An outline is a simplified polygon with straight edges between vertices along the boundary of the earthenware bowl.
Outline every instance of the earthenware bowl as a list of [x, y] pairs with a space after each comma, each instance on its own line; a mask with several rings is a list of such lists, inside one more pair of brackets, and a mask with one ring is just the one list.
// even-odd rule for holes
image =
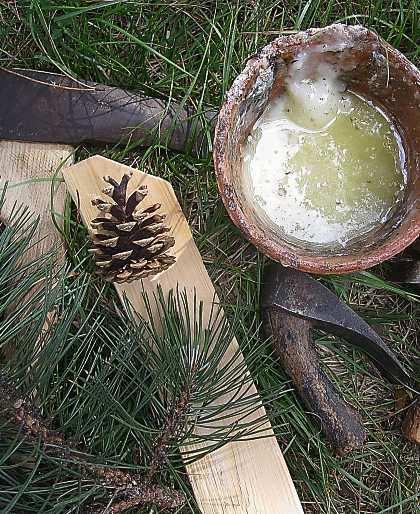
[[[214, 154], [215, 168], [220, 192], [230, 217], [248, 239], [265, 254], [277, 261], [304, 271], [325, 274], [351, 272], [368, 268], [385, 260], [400, 252], [419, 236], [420, 227], [420, 72], [403, 55], [366, 28], [358, 26], [332, 25], [321, 29], [315, 29], [276, 39], [248, 61], [244, 70], [233, 83], [220, 112], [215, 133]], [[245, 142], [253, 127], [269, 102], [284, 92], [288, 66], [305, 48], [314, 51], [319, 62], [327, 62], [340, 70], [340, 74], [350, 89], [376, 104], [388, 115], [399, 131], [405, 148], [408, 178], [404, 201], [389, 220], [362, 240], [353, 242], [342, 250], [334, 251], [311, 247], [288, 240], [273, 222], [263, 217], [244, 193], [242, 174], [242, 161]]]

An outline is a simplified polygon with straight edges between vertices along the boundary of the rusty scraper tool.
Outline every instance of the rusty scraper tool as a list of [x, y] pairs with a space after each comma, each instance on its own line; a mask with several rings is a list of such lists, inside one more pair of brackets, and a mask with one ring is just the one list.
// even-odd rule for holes
[[143, 146], [147, 146], [155, 142], [174, 150], [183, 151], [190, 149], [196, 153], [209, 150], [206, 139], [206, 124], [212, 126], [217, 113], [212, 110], [199, 115], [193, 110], [177, 102], [170, 102], [138, 93], [83, 80], [78, 80], [58, 74], [37, 71], [0, 69], [0, 139], [29, 142], [56, 143], [75, 145], [86, 143], [100, 144], [137, 143]]
[[362, 445], [367, 436], [359, 414], [340, 397], [337, 391], [320, 367], [319, 361], [311, 335], [312, 328], [316, 327], [343, 338], [364, 351], [371, 357], [378, 368], [390, 379], [402, 383], [409, 383], [409, 376], [394, 354], [368, 324], [332, 292], [308, 274], [277, 264], [272, 264], [265, 275], [262, 306], [265, 332], [273, 338], [276, 354], [279, 358], [286, 372], [291, 378], [297, 391], [307, 406], [317, 417], [328, 440], [338, 454], [342, 455]]

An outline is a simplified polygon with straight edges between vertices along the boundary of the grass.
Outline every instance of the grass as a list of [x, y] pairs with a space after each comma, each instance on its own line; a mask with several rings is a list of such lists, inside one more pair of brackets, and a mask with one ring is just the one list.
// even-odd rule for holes
[[[197, 107], [219, 108], [225, 93], [249, 56], [281, 33], [338, 22], [360, 23], [371, 27], [414, 62], [419, 61], [420, 19], [417, 2], [413, 0], [340, 1], [326, 0], [291, 0], [282, 2], [250, 0], [224, 2], [164, 1], [158, 2], [110, 1], [17, 0], [13, 2], [0, 2], [0, 66], [49, 70], [178, 100]], [[418, 511], [419, 463], [417, 449], [402, 440], [399, 429], [402, 417], [395, 404], [395, 387], [384, 381], [363, 355], [320, 333], [317, 340], [329, 373], [343, 395], [359, 409], [370, 434], [366, 446], [345, 458], [337, 458], [330, 452], [309, 413], [305, 411], [292, 391], [279, 399], [282, 414], [276, 421], [280, 426], [278, 438], [306, 513], [413, 514]], [[78, 160], [97, 152], [171, 181], [193, 228], [195, 238], [214, 282], [222, 293], [229, 313], [239, 297], [249, 310], [243, 314], [244, 326], [259, 307], [259, 291], [265, 258], [246, 242], [230, 222], [218, 196], [210, 155], [201, 158], [170, 152], [156, 144], [150, 148], [110, 146], [106, 148], [80, 147], [77, 151]], [[326, 279], [326, 283], [380, 331], [392, 347], [408, 362], [415, 355], [420, 323], [419, 297], [381, 281], [378, 269], [368, 273]], [[255, 379], [261, 389], [288, 379], [274, 364]], [[81, 237], [77, 230], [71, 237]]]

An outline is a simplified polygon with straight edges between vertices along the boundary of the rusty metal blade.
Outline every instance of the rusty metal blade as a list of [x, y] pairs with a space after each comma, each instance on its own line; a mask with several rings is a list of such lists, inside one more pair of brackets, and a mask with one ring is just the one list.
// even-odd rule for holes
[[330, 333], [340, 336], [365, 352], [370, 356], [381, 371], [389, 377], [404, 383], [410, 382], [410, 376], [395, 355], [373, 329], [358, 315], [327, 288], [309, 275], [294, 269], [284, 267], [279, 264], [273, 264], [267, 274], [263, 294], [263, 308], [275, 307], [301, 318], [309, 320], [315, 325]]
[[[190, 144], [195, 152], [205, 145], [205, 135], [203, 119], [176, 103], [172, 103], [119, 89], [85, 81], [77, 81], [62, 75], [33, 71], [9, 70], [0, 70], [0, 139], [37, 142], [62, 143], [75, 145], [85, 143], [114, 144], [130, 140], [146, 146], [156, 141], [175, 150], [186, 150]], [[208, 120], [214, 119], [216, 113], [208, 113]]]

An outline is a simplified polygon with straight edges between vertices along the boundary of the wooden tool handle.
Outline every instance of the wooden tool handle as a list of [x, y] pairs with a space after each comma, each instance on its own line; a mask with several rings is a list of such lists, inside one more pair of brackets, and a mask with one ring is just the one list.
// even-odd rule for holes
[[362, 445], [366, 437], [366, 432], [362, 424], [359, 414], [339, 396], [337, 391], [320, 367], [319, 361], [311, 335], [311, 322], [274, 309], [267, 309], [264, 314], [266, 331], [272, 336], [276, 353], [285, 371], [291, 378], [296, 389], [308, 408], [320, 422], [323, 432], [337, 454], [343, 455]]
[[409, 409], [403, 422], [402, 428], [402, 432], [405, 438], [415, 443], [420, 444], [420, 399], [417, 399], [413, 405]]

